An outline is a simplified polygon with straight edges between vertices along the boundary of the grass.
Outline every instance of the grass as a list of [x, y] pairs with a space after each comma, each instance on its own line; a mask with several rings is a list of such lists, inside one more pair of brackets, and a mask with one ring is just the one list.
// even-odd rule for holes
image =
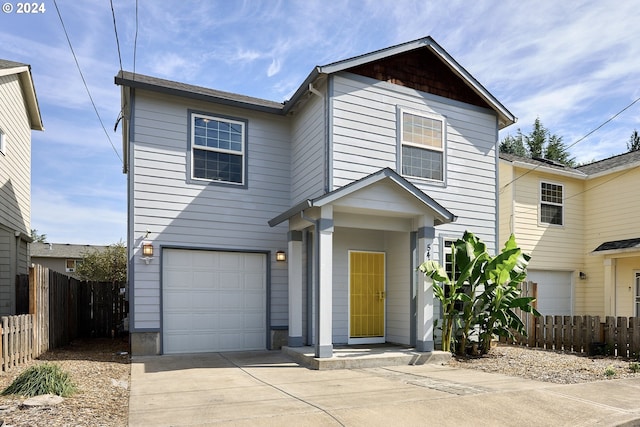
[[71, 381], [67, 373], [63, 372], [58, 365], [48, 363], [44, 363], [29, 368], [19, 375], [1, 394], [6, 395], [14, 394], [29, 397], [47, 394], [53, 394], [64, 397], [70, 396], [76, 391], [76, 387]]

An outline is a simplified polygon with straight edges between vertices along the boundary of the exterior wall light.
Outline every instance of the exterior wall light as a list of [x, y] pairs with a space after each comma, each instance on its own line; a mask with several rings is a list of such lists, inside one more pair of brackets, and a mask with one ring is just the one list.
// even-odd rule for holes
[[142, 260], [144, 260], [146, 264], [150, 264], [149, 263], [153, 257], [154, 250], [152, 244], [148, 242], [143, 242], [142, 245]]
[[284, 251], [280, 250], [276, 252], [276, 261], [281, 262], [285, 262], [286, 260], [286, 254]]
[[581, 271], [579, 273], [579, 278], [582, 280], [586, 280], [587, 278], [587, 277], [586, 273], [585, 273]]

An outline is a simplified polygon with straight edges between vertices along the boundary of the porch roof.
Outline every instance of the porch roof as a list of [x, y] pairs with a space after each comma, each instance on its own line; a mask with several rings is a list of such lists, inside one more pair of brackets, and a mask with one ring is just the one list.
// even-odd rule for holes
[[633, 239], [628, 239], [612, 241], [605, 242], [598, 246], [592, 253], [592, 254], [596, 255], [625, 252], [636, 251], [640, 250], [640, 238], [631, 238]]
[[331, 204], [340, 199], [379, 182], [386, 180], [393, 182], [399, 190], [407, 193], [423, 204], [434, 213], [435, 219], [440, 223], [445, 223], [454, 222], [457, 218], [456, 216], [417, 187], [390, 168], [384, 168], [380, 170], [356, 181], [350, 183], [336, 190], [324, 194], [316, 198], [311, 199], [307, 199], [268, 221], [268, 224], [273, 227], [298, 214], [306, 209], [313, 207], [320, 207]]

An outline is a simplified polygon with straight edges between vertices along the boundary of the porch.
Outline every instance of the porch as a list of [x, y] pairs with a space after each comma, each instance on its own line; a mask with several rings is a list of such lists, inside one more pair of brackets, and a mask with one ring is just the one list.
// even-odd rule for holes
[[390, 344], [365, 344], [361, 345], [335, 345], [331, 357], [316, 357], [314, 346], [294, 347], [282, 347], [282, 353], [300, 365], [313, 370], [325, 370], [344, 369], [367, 368], [387, 366], [416, 365], [430, 364], [445, 365], [451, 358], [451, 353], [442, 351], [421, 352], [412, 347]]

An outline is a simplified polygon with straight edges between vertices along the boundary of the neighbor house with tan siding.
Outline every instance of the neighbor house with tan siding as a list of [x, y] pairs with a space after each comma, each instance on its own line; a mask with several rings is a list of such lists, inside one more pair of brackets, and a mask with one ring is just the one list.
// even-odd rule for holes
[[42, 123], [40, 112], [29, 65], [0, 59], [0, 316], [16, 314], [15, 288], [18, 275], [28, 274], [29, 260], [29, 244], [32, 240], [30, 231], [31, 207], [31, 130], [44, 130]]
[[524, 158], [507, 154], [500, 154], [500, 218], [499, 235], [503, 241], [513, 232], [521, 247], [532, 256], [528, 270], [528, 279], [538, 284], [538, 308], [543, 314], [562, 315], [640, 316], [640, 222], [637, 217], [640, 206], [640, 152], [630, 152], [574, 168], [568, 167], [548, 160]]
[[288, 102], [280, 103], [123, 71], [114, 80], [122, 88], [123, 139], [129, 198], [128, 227], [131, 344], [133, 354], [184, 353], [315, 345], [316, 357], [331, 357], [334, 345], [390, 342], [414, 347], [424, 353], [434, 350], [434, 323], [440, 311], [433, 297], [432, 283], [416, 273], [417, 266], [426, 259], [443, 260], [444, 243], [471, 230], [495, 252], [497, 244], [497, 131], [515, 122], [515, 117], [438, 44], [428, 37], [314, 68]]

